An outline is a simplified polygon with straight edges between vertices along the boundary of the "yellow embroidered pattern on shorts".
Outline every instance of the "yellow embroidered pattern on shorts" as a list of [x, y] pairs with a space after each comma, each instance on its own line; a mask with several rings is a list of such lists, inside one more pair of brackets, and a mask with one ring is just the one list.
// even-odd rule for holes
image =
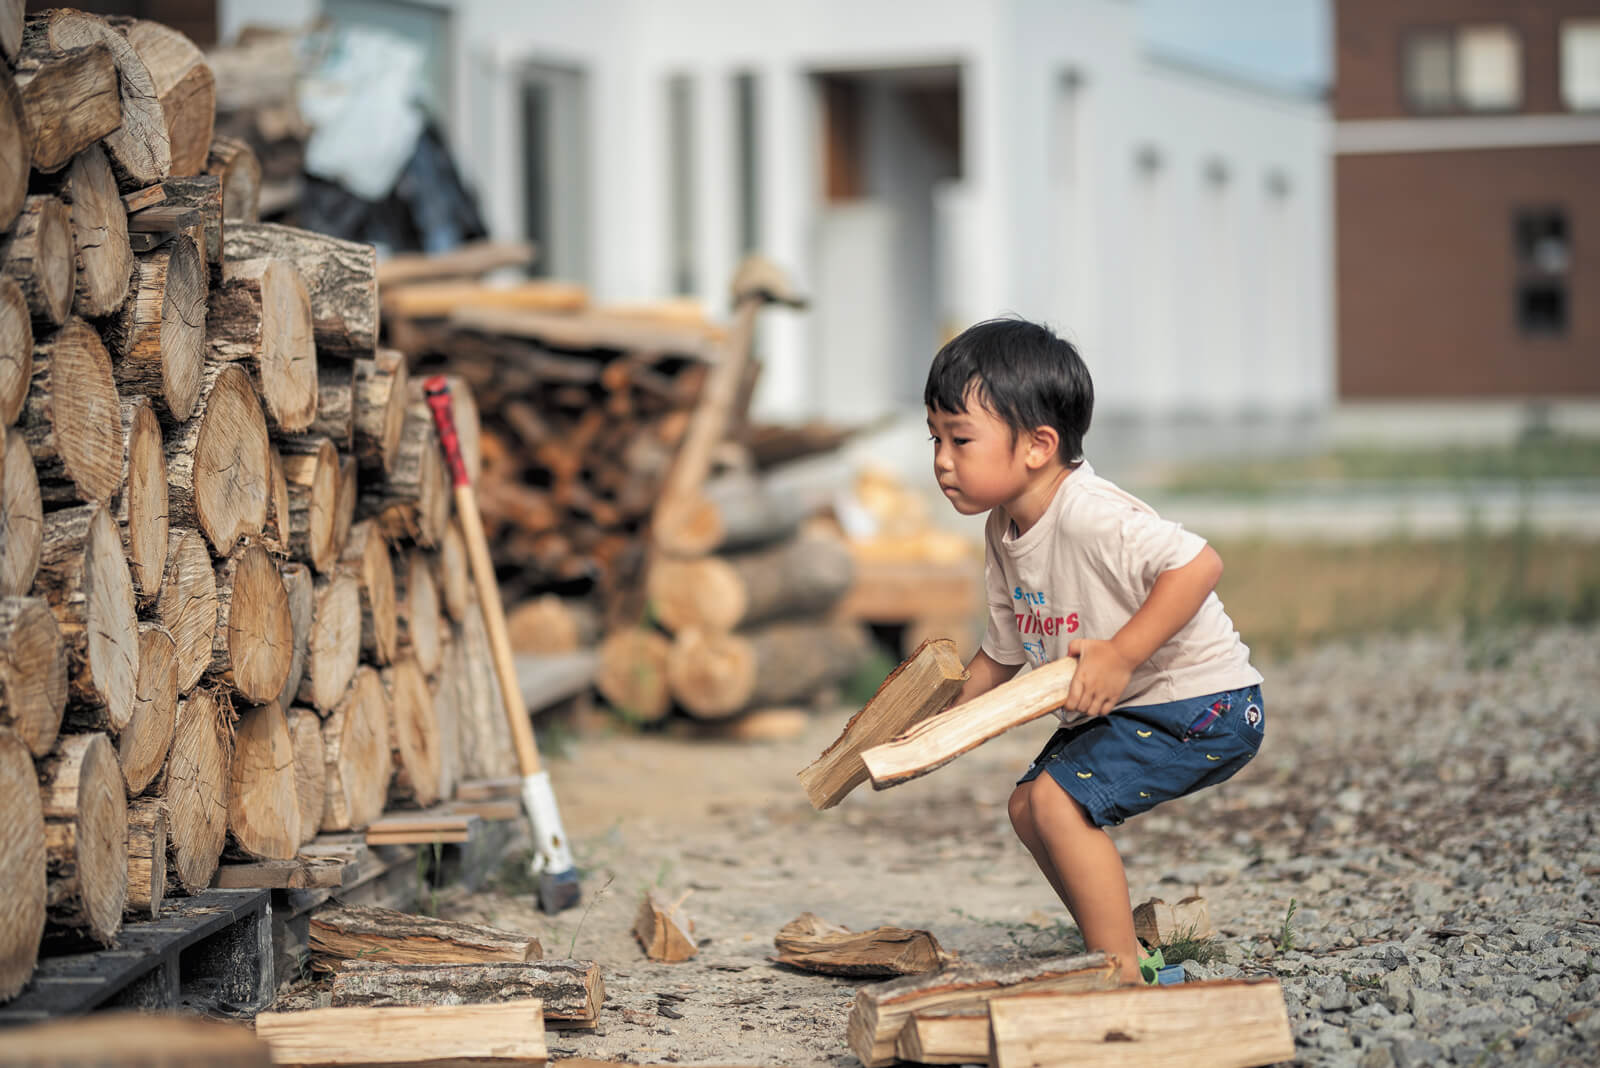
[[1153, 732], [1150, 730], [1146, 730], [1136, 729], [1135, 733], [1139, 738], [1144, 739], [1150, 738]]
[[1089, 779], [1093, 777], [1093, 772], [1077, 772], [1077, 777], [1081, 779]]

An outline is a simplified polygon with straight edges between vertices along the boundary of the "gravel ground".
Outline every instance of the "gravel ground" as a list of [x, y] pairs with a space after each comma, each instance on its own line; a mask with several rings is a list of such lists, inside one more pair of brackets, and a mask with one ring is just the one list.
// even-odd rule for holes
[[[1194, 978], [1272, 974], [1284, 989], [1300, 1062], [1319, 1065], [1600, 1064], [1600, 772], [1600, 632], [1565, 628], [1508, 632], [1481, 638], [1434, 634], [1320, 648], [1265, 668], [1268, 733], [1261, 757], [1227, 785], [1164, 806], [1115, 830], [1136, 900], [1204, 892], [1219, 933], [1217, 959], [1187, 966]], [[887, 923], [928, 929], [966, 961], [993, 962], [1074, 950], [1076, 936], [1005, 821], [1010, 782], [1050, 730], [1034, 723], [983, 746], [933, 775], [880, 795], [863, 788], [832, 812], [813, 813], [792, 777], [836, 734], [844, 713], [823, 717], [797, 742], [743, 747], [629, 734], [585, 735], [551, 773], [585, 874], [586, 908], [545, 918], [514, 890], [444, 898], [440, 914], [540, 932], [548, 953], [600, 960], [609, 997], [597, 1032], [551, 1032], [552, 1054], [652, 1063], [852, 1066], [844, 1025], [857, 982], [792, 971], [769, 962], [772, 934], [804, 910], [856, 929]], [[628, 931], [644, 888], [688, 897], [701, 954], [679, 966], [646, 962]]]

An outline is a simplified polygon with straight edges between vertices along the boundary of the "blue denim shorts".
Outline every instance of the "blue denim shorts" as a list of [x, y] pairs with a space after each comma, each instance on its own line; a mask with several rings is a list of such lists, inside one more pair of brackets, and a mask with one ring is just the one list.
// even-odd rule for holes
[[1122, 708], [1080, 724], [1058, 729], [1017, 782], [1029, 782], [1044, 771], [1084, 808], [1095, 826], [1115, 825], [1158, 804], [1221, 782], [1232, 776], [1254, 757], [1264, 736], [1265, 716], [1260, 686], [1251, 687], [1166, 703]]

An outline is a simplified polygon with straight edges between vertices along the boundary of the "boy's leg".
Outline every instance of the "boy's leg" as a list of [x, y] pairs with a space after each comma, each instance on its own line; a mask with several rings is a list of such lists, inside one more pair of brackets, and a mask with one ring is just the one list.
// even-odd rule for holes
[[1089, 950], [1116, 954], [1124, 982], [1140, 983], [1138, 943], [1134, 932], [1129, 893], [1122, 861], [1108, 833], [1091, 823], [1085, 811], [1047, 774], [1042, 774], [1013, 793], [1012, 818], [1023, 841], [1077, 923]]

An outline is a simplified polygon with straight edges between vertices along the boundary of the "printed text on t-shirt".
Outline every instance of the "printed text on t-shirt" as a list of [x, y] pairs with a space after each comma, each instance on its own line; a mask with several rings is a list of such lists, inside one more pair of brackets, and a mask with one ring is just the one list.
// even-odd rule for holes
[[[1017, 612], [1015, 617], [1018, 631], [1023, 634], [1040, 634], [1052, 636], [1062, 633], [1075, 633], [1079, 627], [1079, 618], [1076, 612], [1061, 616], [1049, 615], [1046, 598], [1042, 592], [1032, 592], [1016, 587], [1013, 591], [1013, 599], [1035, 607], [1031, 610]], [[1044, 613], [1038, 610], [1044, 608]]]

